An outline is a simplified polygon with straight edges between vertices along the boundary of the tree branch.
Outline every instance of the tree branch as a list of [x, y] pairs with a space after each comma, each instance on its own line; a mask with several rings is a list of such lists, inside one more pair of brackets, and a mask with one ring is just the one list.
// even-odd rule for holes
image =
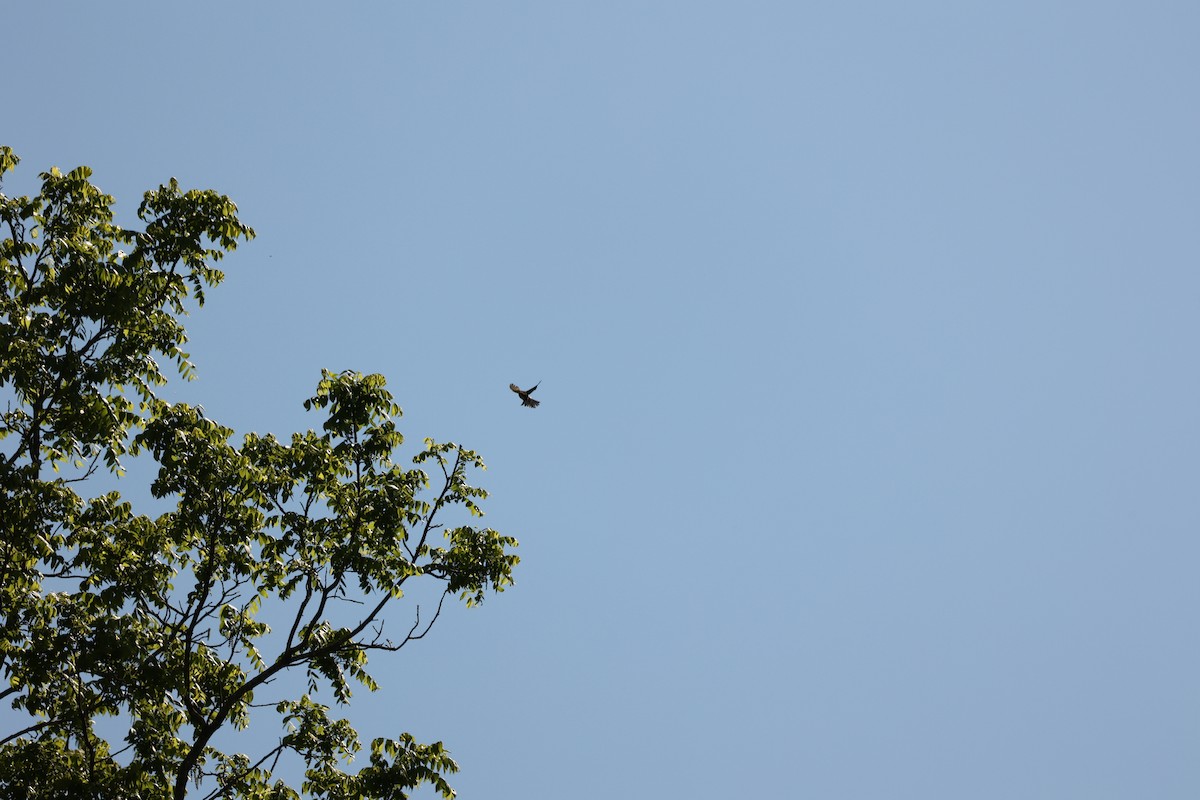
[[60, 718], [57, 718], [37, 723], [7, 736], [0, 740], [0, 746], [2, 746], [25, 735], [65, 721]]

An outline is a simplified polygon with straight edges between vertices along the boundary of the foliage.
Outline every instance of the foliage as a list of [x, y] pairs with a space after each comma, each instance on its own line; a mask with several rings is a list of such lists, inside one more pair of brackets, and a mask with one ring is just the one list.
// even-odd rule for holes
[[[484, 464], [470, 449], [428, 440], [409, 470], [391, 461], [403, 439], [393, 420], [401, 414], [381, 376], [325, 372], [306, 407], [324, 418], [322, 430], [293, 434], [289, 441], [251, 434], [234, 446], [232, 430], [207, 417], [200, 406], [166, 402], [155, 393], [167, 380], [156, 359], [169, 358], [184, 377], [192, 376], [181, 317], [224, 277], [213, 264], [253, 235], [229, 199], [212, 191], [181, 190], [175, 179], [144, 195], [138, 232], [114, 224], [113, 199], [91, 184], [89, 168], [44, 173], [37, 197], [0, 198], [0, 400], [0, 662], [16, 726], [0, 733], [0, 789], [11, 798], [258, 798], [401, 798], [423, 782], [452, 798], [444, 776], [458, 770], [441, 743], [422, 745], [407, 734], [370, 743], [367, 765], [352, 774], [344, 769], [361, 748], [356, 731], [316, 699], [326, 689], [340, 706], [350, 701], [351, 681], [377, 688], [366, 668], [371, 650], [395, 651], [426, 634], [443, 605], [394, 641], [383, 635], [384, 610], [395, 605], [409, 581], [430, 581], [472, 605], [511, 583], [516, 541], [489, 529], [441, 522], [455, 505], [477, 518], [485, 491], [468, 484], [468, 473]], [[109, 487], [123, 480], [122, 458], [153, 457], [158, 471], [148, 493], [170, 510], [150, 517]], [[218, 748], [224, 732], [269, 724], [272, 709], [281, 734], [255, 736], [263, 751], [247, 755]], [[307, 676], [307, 690], [295, 697], [267, 698], [269, 684], [287, 670]], [[298, 789], [273, 778], [272, 770], [284, 756], [303, 759], [306, 778]], [[11, 149], [0, 147], [0, 178], [18, 163]], [[128, 726], [123, 738], [103, 733]]]

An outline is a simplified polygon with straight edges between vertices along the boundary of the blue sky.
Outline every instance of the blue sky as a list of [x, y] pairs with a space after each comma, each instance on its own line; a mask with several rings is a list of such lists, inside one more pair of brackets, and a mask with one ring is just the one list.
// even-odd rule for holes
[[[0, 138], [24, 159], [8, 190], [32, 187], [38, 170], [86, 164], [129, 216], [143, 191], [169, 179], [230, 194], [259, 237], [223, 263], [229, 278], [190, 325], [200, 377], [186, 397], [237, 430], [285, 433], [315, 424], [300, 408], [323, 368], [383, 372], [404, 409], [406, 436], [459, 440], [484, 454], [489, 524], [522, 540], [516, 587], [475, 610], [454, 609], [419, 647], [373, 662], [382, 691], [358, 694], [349, 715], [366, 738], [405, 731], [446, 742], [464, 769], [454, 782], [464, 800], [569, 797], [1057, 798], [1194, 798], [1200, 790], [1200, 502], [1200, 376], [1200, 147], [1200, 5], [1184, 2], [543, 2], [92, 4], [23, 2], [5, 12], [4, 52], [10, 78]], [[522, 409], [507, 384], [541, 383], [538, 410]]]

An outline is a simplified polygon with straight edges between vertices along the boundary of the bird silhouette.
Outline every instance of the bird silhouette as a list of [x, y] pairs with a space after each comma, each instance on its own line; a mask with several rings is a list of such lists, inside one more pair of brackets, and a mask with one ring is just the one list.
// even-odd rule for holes
[[534, 408], [538, 407], [539, 401], [530, 397], [531, 393], [535, 391], [540, 384], [540, 381], [532, 387], [526, 390], [522, 390], [515, 384], [510, 384], [510, 389], [520, 396], [523, 406]]

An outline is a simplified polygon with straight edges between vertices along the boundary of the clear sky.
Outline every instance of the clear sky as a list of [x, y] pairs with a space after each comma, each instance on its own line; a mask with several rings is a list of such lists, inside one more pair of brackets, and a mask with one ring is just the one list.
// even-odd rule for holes
[[[1194, 0], [947, 2], [442, 1], [434, 2], [13, 3], [3, 13], [4, 94], [0, 138], [24, 159], [8, 191], [33, 188], [38, 170], [87, 164], [129, 217], [144, 190], [169, 179], [230, 194], [259, 237], [223, 263], [229, 278], [191, 323], [199, 378], [186, 397], [237, 430], [283, 433], [316, 424], [300, 407], [324, 368], [384, 372], [404, 411], [406, 436], [459, 440], [483, 453], [490, 525], [521, 540], [517, 586], [475, 611], [456, 607], [421, 645], [373, 662], [382, 691], [358, 694], [349, 715], [366, 738], [409, 730], [424, 740], [444, 739], [464, 769], [454, 782], [464, 800], [647, 798], [1190, 799], [1200, 796], [1200, 101], [1200, 6]], [[523, 409], [507, 385], [540, 382], [540, 409]]]

